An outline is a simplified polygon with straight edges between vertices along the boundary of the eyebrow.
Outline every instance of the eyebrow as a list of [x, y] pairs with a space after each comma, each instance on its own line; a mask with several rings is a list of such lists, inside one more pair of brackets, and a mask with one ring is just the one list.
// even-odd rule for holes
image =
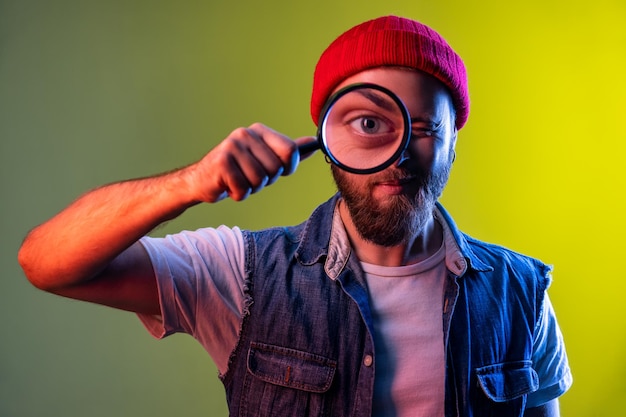
[[372, 91], [365, 89], [360, 89], [355, 91], [364, 97], [369, 100], [377, 106], [382, 108], [390, 112], [394, 112], [398, 110], [398, 106], [395, 102], [388, 100], [383, 96]]

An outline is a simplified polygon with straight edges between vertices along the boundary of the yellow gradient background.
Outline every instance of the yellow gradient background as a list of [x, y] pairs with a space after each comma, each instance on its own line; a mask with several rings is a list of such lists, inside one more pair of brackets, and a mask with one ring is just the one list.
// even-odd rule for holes
[[[621, 416], [626, 386], [626, 325], [624, 319], [624, 187], [626, 68], [626, 4], [622, 0], [418, 1], [375, 2], [328, 0], [313, 2], [242, 0], [238, 1], [0, 0], [0, 229], [3, 234], [0, 244], [0, 417], [227, 416], [223, 392], [208, 354], [189, 336], [175, 336], [160, 342], [153, 340], [131, 314], [39, 293], [26, 282], [15, 258], [22, 236], [88, 189], [109, 182], [163, 172], [195, 161], [236, 127], [260, 121], [294, 137], [315, 132], [307, 111], [313, 68], [320, 53], [340, 32], [363, 20], [388, 13], [417, 18], [437, 29], [463, 57], [469, 70], [472, 107], [469, 124], [461, 131], [451, 180], [442, 200], [463, 230], [483, 240], [500, 243], [555, 265], [554, 282], [550, 291], [565, 337], [576, 384], [561, 400], [563, 416]], [[316, 156], [302, 164], [298, 172], [240, 204], [229, 201], [196, 207], [155, 234], [222, 224], [254, 228], [298, 223], [335, 191], [324, 159]]]

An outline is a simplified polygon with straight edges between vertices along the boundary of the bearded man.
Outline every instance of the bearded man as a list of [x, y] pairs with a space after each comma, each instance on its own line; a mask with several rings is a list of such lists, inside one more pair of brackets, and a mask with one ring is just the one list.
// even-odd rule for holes
[[[260, 123], [236, 130], [195, 164], [159, 176], [112, 184], [87, 193], [27, 236], [18, 258], [29, 280], [38, 288], [65, 296], [136, 312], [152, 335], [160, 338], [178, 332], [189, 333], [202, 344], [218, 366], [232, 416], [558, 416], [558, 399], [570, 386], [572, 380], [559, 328], [546, 291], [550, 282], [550, 266], [498, 246], [480, 242], [460, 232], [439, 201], [454, 161], [457, 135], [468, 119], [469, 107], [466, 73], [462, 60], [439, 34], [417, 21], [388, 15], [358, 25], [339, 36], [323, 53], [315, 70], [311, 112], [314, 122], [323, 123], [330, 96], [352, 86], [372, 85], [390, 94], [408, 114], [406, 139], [395, 156], [377, 171], [356, 173], [335, 162], [322, 137], [290, 139]], [[318, 207], [302, 225], [253, 231], [221, 226], [155, 238], [145, 237], [150, 230], [198, 203], [215, 203], [227, 197], [240, 201], [296, 169], [304, 148], [313, 144], [324, 147], [339, 193]], [[393, 131], [389, 119], [362, 112], [344, 125], [356, 138], [353, 151], [372, 146], [368, 138]], [[373, 103], [381, 101], [378, 95], [361, 94]]]

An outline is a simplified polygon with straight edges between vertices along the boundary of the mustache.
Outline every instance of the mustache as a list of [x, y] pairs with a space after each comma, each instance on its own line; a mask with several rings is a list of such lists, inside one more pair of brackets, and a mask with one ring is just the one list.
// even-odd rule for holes
[[393, 182], [397, 181], [400, 182], [410, 182], [422, 185], [426, 183], [429, 177], [428, 174], [420, 170], [410, 170], [403, 168], [398, 168], [393, 170], [384, 172], [379, 174], [379, 176], [375, 177], [372, 182], [374, 183]]

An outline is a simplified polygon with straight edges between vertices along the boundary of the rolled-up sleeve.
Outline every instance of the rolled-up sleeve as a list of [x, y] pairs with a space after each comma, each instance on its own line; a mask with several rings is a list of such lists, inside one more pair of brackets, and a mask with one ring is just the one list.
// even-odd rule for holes
[[138, 316], [149, 332], [156, 338], [162, 338], [174, 333], [186, 333], [191, 335], [201, 343], [215, 362], [220, 372], [225, 372], [228, 364], [228, 359], [238, 340], [244, 300], [243, 286], [244, 282], [244, 252], [242, 235], [240, 229], [221, 226], [217, 228], [205, 228], [194, 231], [186, 231], [161, 238], [144, 237], [140, 241], [148, 252], [157, 281], [161, 314], [157, 316], [139, 314]]
[[539, 322], [536, 330], [533, 351], [533, 367], [539, 376], [539, 389], [528, 396], [527, 407], [536, 407], [546, 403], [562, 395], [571, 387], [573, 380], [568, 361], [562, 334], [555, 315], [550, 299], [546, 293], [543, 303]]

